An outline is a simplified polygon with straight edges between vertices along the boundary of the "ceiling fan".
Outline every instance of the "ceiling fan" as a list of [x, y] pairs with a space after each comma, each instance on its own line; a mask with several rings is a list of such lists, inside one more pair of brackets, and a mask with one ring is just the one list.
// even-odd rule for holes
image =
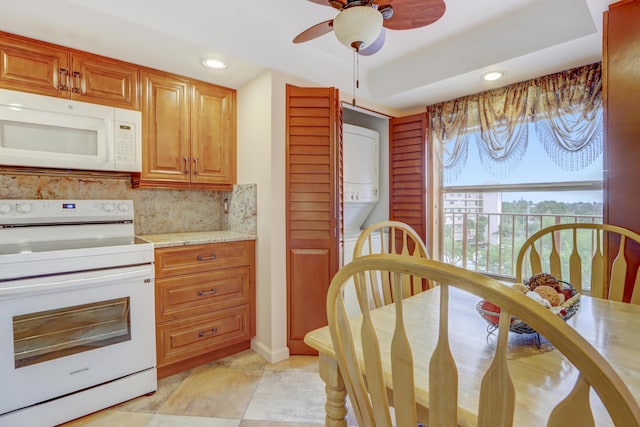
[[343, 44], [354, 49], [361, 55], [372, 55], [381, 49], [385, 41], [385, 29], [400, 30], [418, 28], [432, 24], [442, 17], [446, 8], [444, 0], [308, 0], [314, 3], [328, 5], [338, 10], [338, 15], [333, 19], [327, 20], [312, 26], [295, 37], [292, 43], [303, 43], [332, 31]]

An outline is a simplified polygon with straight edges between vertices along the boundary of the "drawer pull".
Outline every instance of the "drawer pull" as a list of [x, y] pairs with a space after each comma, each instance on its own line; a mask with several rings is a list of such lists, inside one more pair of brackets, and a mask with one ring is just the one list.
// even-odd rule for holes
[[198, 261], [209, 261], [217, 259], [215, 254], [212, 254], [207, 256], [198, 255], [197, 258]]
[[211, 330], [203, 331], [199, 332], [198, 335], [200, 337], [204, 337], [217, 334], [218, 331], [217, 328], [212, 328]]
[[212, 295], [217, 293], [217, 289], [216, 288], [212, 288], [212, 289], [206, 291], [200, 290], [197, 292], [198, 296], [205, 296]]

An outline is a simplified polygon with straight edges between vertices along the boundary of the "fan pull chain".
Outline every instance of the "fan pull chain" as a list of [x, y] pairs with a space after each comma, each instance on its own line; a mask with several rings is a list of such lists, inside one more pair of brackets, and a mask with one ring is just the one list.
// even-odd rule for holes
[[358, 53], [358, 49], [354, 47], [353, 52], [353, 62], [352, 66], [353, 70], [353, 94], [352, 105], [356, 107], [356, 91], [359, 85], [358, 78]]

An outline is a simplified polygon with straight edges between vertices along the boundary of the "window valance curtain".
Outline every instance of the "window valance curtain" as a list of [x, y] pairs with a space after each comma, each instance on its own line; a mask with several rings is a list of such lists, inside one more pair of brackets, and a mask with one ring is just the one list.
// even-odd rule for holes
[[455, 180], [465, 166], [469, 144], [476, 141], [481, 162], [487, 171], [497, 178], [504, 177], [518, 167], [527, 147], [530, 124], [553, 162], [565, 170], [575, 171], [590, 165], [602, 152], [602, 85], [601, 62], [585, 66], [438, 104], [427, 107], [430, 123], [430, 137], [443, 167], [446, 180]]

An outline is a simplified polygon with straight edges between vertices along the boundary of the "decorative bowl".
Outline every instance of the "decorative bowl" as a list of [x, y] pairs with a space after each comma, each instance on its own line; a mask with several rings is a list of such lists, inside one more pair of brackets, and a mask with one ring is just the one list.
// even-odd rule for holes
[[[578, 310], [580, 305], [580, 295], [568, 282], [559, 281], [565, 288], [569, 288], [571, 292], [571, 297], [560, 305], [549, 308], [565, 321], [574, 316]], [[498, 328], [500, 311], [487, 311], [485, 301], [481, 300], [476, 305], [476, 309], [480, 315], [488, 324], [487, 330], [490, 334]], [[531, 334], [537, 332], [523, 321], [512, 315], [510, 324], [509, 331], [520, 334]]]

